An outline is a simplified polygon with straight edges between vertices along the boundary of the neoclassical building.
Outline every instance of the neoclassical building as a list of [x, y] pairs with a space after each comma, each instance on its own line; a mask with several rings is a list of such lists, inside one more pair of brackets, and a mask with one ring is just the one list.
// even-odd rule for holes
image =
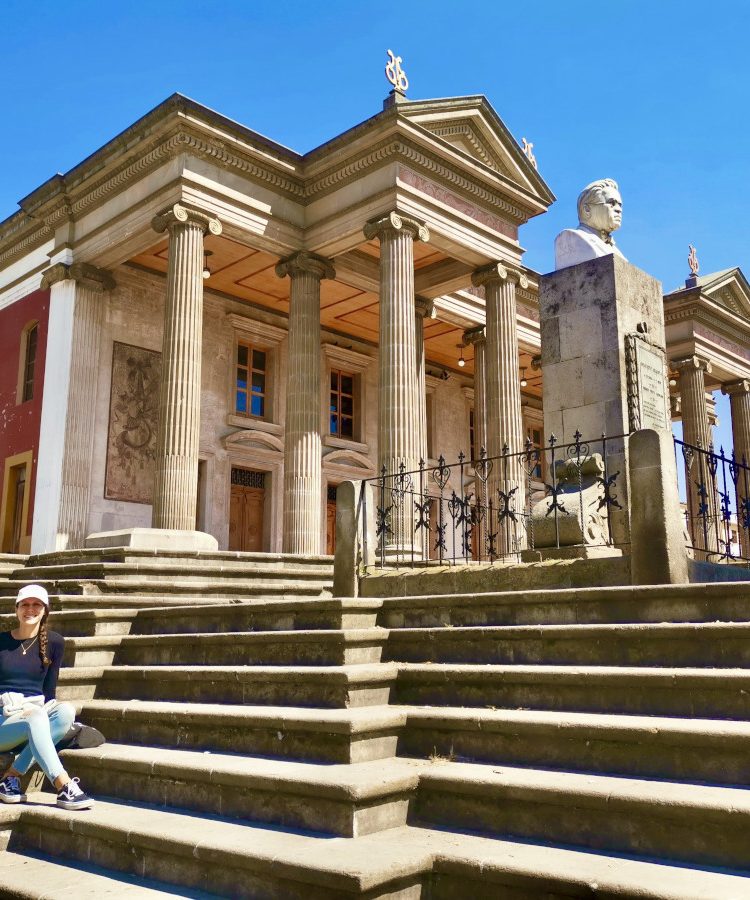
[[[172, 96], [63, 176], [58, 174], [19, 201], [19, 210], [0, 225], [0, 477], [0, 552], [39, 552], [83, 546], [87, 534], [142, 526], [207, 532], [221, 548], [315, 553], [332, 551], [336, 484], [438, 457], [515, 449], [544, 442], [536, 274], [524, 268], [521, 227], [555, 201], [552, 192], [484, 96], [414, 101], [392, 91], [380, 112], [302, 156], [180, 95]], [[704, 277], [665, 297], [668, 344], [686, 434], [709, 436], [712, 389], [731, 393], [736, 445], [750, 449], [750, 292], [740, 270]]]

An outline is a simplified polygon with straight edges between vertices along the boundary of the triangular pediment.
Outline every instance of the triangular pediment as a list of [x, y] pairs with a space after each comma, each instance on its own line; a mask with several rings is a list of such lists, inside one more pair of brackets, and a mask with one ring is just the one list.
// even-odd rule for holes
[[441, 100], [409, 102], [398, 109], [401, 114], [433, 135], [535, 195], [542, 197], [549, 203], [554, 200], [554, 196], [530, 160], [484, 96]]
[[750, 319], [750, 287], [740, 268], [733, 268], [725, 271], [701, 277], [700, 282], [701, 293], [733, 313], [746, 319]]

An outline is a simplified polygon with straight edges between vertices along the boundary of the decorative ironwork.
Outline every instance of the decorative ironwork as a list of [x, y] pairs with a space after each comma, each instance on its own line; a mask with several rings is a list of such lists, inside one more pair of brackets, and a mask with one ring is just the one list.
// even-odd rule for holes
[[[491, 459], [481, 447], [477, 458], [470, 459], [461, 451], [450, 465], [441, 453], [436, 465], [429, 466], [421, 459], [418, 468], [410, 472], [403, 461], [391, 473], [382, 468], [379, 476], [372, 480], [377, 490], [375, 508], [376, 556], [381, 566], [489, 563], [506, 560], [522, 560], [524, 549], [559, 548], [561, 544], [560, 522], [564, 521], [563, 538], [566, 546], [571, 546], [571, 520], [578, 523], [579, 539], [588, 545], [614, 545], [610, 516], [623, 508], [616, 497], [621, 465], [612, 473], [608, 460], [614, 446], [622, 459], [624, 435], [585, 440], [579, 430], [570, 444], [560, 444], [554, 434], [542, 448], [527, 440], [522, 451], [512, 453], [506, 445], [501, 454]], [[592, 539], [591, 516], [595, 515], [598, 530]], [[750, 519], [750, 501], [745, 515]]]

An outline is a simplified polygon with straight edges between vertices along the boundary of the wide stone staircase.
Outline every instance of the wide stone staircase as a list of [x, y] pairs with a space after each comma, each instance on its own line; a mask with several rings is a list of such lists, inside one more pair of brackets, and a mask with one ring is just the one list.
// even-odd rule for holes
[[[54, 808], [52, 794], [35, 794], [28, 805], [0, 808], [8, 851], [0, 855], [0, 897], [141, 896], [435, 900], [462, 898], [750, 898], [750, 583], [643, 588], [611, 587], [339, 600], [294, 589], [268, 594], [268, 569], [259, 568], [263, 590], [243, 594], [238, 585], [252, 579], [234, 572], [206, 604], [190, 578], [206, 578], [202, 562], [133, 560], [124, 556], [95, 560], [102, 572], [79, 585], [61, 560], [29, 560], [29, 572], [55, 587], [62, 606], [54, 626], [68, 637], [59, 695], [80, 705], [82, 719], [104, 731], [110, 741], [99, 749], [66, 753], [66, 763], [98, 801], [91, 811], [71, 813]], [[237, 560], [237, 570], [253, 562], [289, 567], [289, 583], [316, 584], [331, 560]]]

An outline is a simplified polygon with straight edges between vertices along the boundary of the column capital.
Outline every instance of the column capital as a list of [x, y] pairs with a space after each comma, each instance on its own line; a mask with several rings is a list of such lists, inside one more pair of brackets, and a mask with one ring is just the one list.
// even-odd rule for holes
[[415, 297], [415, 313], [423, 318], [435, 319], [436, 315], [436, 310], [433, 300], [421, 297]]
[[331, 261], [308, 251], [299, 251], [280, 261], [275, 268], [276, 275], [282, 279], [288, 275], [292, 277], [299, 274], [310, 274], [321, 279], [335, 279], [335, 269]]
[[202, 229], [204, 234], [208, 232], [216, 236], [222, 234], [222, 226], [219, 220], [202, 211], [184, 205], [179, 203], [175, 203], [157, 215], [152, 219], [152, 228], [160, 234], [176, 225], [185, 224], [196, 225]]
[[484, 325], [480, 325], [466, 330], [463, 333], [462, 343], [466, 346], [486, 343], [486, 329]]
[[694, 370], [700, 370], [711, 375], [712, 369], [711, 362], [696, 355], [688, 356], [670, 360], [670, 366], [674, 369], [679, 372]]
[[384, 216], [379, 217], [366, 223], [363, 230], [367, 241], [375, 237], [380, 238], [384, 233], [404, 231], [411, 234], [414, 239], [429, 242], [429, 228], [424, 223], [393, 211]]
[[485, 285], [494, 281], [499, 281], [504, 282], [509, 281], [523, 288], [527, 288], [529, 284], [528, 280], [524, 272], [517, 268], [500, 262], [496, 262], [476, 269], [472, 274], [472, 284], [476, 287]]
[[738, 380], [722, 384], [721, 389], [722, 394], [733, 396], [736, 395], [750, 394], [750, 379], [740, 379]]
[[47, 289], [56, 283], [67, 280], [72, 280], [96, 292], [101, 293], [115, 288], [116, 283], [110, 272], [87, 263], [75, 263], [71, 264], [57, 263], [43, 272], [41, 284], [41, 289]]

